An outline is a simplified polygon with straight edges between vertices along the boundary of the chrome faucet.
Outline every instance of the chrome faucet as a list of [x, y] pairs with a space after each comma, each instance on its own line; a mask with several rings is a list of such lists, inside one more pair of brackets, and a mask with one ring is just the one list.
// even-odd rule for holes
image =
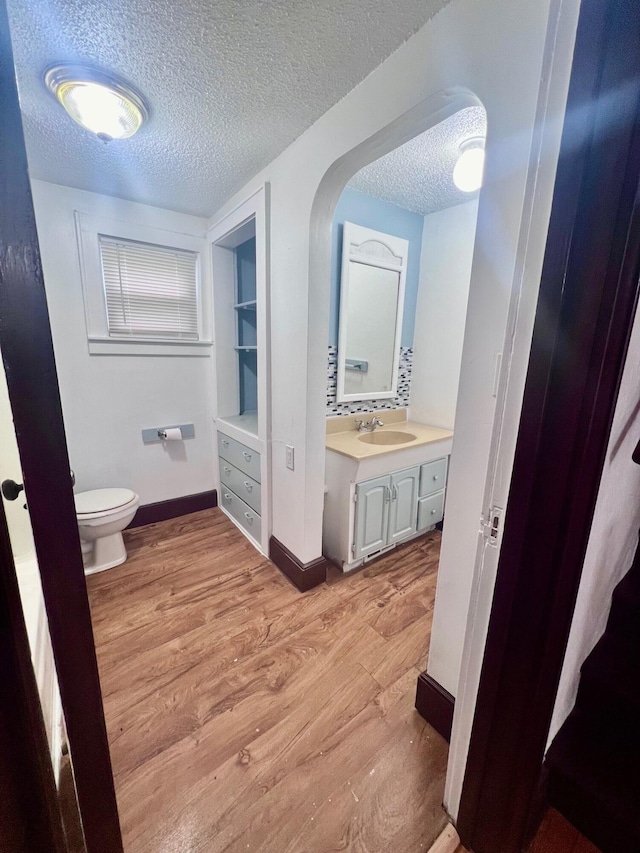
[[356, 419], [357, 430], [360, 432], [373, 432], [378, 426], [381, 427], [385, 424], [378, 418], [375, 415], [368, 423], [361, 419]]

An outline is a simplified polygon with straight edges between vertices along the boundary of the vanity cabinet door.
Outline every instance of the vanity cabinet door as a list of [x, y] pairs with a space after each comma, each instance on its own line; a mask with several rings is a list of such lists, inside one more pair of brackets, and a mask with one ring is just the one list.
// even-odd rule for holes
[[417, 509], [420, 473], [420, 469], [417, 465], [415, 468], [407, 469], [390, 476], [391, 496], [389, 515], [389, 522], [388, 543], [393, 544], [415, 534], [417, 527]]
[[353, 555], [355, 559], [364, 557], [379, 550], [387, 545], [389, 516], [390, 488], [390, 479], [389, 475], [356, 484], [356, 513]]

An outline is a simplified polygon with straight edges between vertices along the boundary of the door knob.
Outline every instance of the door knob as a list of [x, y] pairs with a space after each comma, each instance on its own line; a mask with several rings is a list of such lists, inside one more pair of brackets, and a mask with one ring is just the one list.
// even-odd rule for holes
[[9, 479], [2, 481], [1, 488], [2, 494], [7, 501], [15, 501], [18, 497], [20, 493], [24, 488], [23, 484], [17, 484], [14, 480]]

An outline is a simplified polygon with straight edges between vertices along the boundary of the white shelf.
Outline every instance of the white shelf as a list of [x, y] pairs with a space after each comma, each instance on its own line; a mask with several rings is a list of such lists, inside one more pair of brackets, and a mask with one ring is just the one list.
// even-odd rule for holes
[[241, 415], [235, 415], [223, 417], [218, 419], [218, 423], [228, 424], [240, 429], [257, 437], [258, 435], [258, 412], [248, 412]]

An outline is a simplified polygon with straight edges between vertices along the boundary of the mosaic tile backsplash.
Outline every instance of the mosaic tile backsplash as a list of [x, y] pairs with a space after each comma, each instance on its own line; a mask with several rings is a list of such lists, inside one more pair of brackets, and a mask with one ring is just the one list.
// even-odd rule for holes
[[409, 406], [410, 391], [413, 351], [413, 347], [401, 347], [398, 377], [398, 392], [396, 397], [378, 400], [367, 400], [336, 403], [337, 381], [337, 347], [329, 345], [328, 352], [327, 404], [327, 417], [355, 414], [359, 412], [370, 412], [380, 409], [395, 409]]

